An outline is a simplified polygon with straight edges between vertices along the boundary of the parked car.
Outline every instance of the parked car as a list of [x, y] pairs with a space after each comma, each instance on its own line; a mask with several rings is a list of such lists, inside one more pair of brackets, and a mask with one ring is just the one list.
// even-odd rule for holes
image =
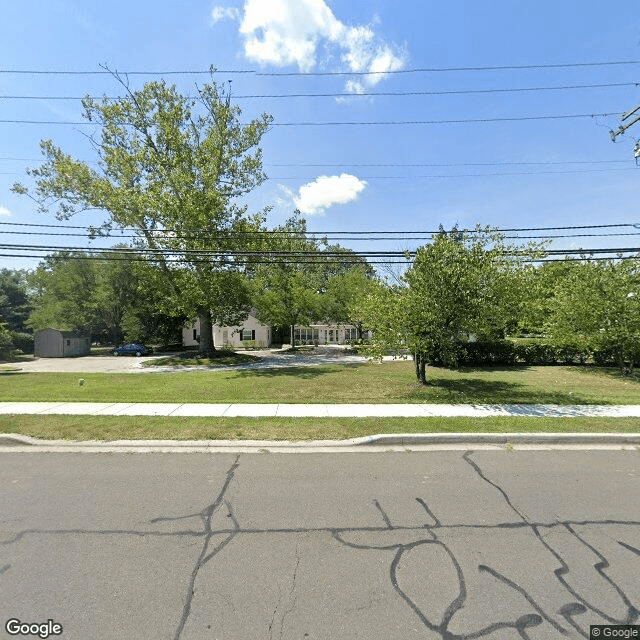
[[112, 353], [116, 356], [125, 355], [133, 355], [138, 356], [147, 355], [152, 353], [152, 349], [141, 344], [135, 343], [130, 343], [132, 344], [123, 345], [114, 349]]

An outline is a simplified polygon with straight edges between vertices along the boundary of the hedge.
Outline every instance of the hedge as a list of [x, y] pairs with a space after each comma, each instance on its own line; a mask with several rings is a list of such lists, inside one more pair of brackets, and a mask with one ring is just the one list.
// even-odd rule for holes
[[518, 342], [505, 340], [460, 343], [458, 351], [458, 364], [467, 366], [490, 365], [511, 365], [520, 363], [528, 365], [547, 365], [581, 363], [585, 363], [591, 354], [591, 350], [583, 345], [567, 343], [555, 343], [551, 341], [530, 340]]

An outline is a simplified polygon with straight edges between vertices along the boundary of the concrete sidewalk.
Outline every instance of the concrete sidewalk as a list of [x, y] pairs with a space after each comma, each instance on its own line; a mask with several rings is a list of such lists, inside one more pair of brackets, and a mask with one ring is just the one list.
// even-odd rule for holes
[[545, 405], [523, 404], [489, 405], [435, 404], [224, 404], [160, 403], [20, 402], [0, 402], [0, 414], [69, 415], [99, 415], [197, 417], [207, 416], [218, 417], [312, 417], [327, 418], [350, 417], [487, 417], [510, 416], [539, 417], [640, 417], [640, 405]]

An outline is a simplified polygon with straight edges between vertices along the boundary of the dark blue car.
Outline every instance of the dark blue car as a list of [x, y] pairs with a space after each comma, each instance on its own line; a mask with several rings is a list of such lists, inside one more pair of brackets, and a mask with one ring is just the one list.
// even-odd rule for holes
[[114, 349], [112, 353], [116, 356], [125, 355], [133, 355], [138, 356], [147, 355], [153, 352], [151, 349], [141, 344], [135, 343], [125, 345], [121, 346]]

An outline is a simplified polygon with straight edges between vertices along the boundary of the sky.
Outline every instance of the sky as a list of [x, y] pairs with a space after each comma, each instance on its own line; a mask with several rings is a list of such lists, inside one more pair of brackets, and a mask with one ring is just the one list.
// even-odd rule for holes
[[[540, 233], [571, 236], [552, 240], [555, 249], [634, 247], [640, 243], [640, 216], [637, 211], [640, 180], [632, 149], [640, 135], [640, 122], [612, 142], [609, 131], [620, 126], [620, 114], [640, 103], [640, 14], [636, 2], [610, 5], [594, 0], [494, 0], [490, 2], [413, 0], [360, 2], [332, 0], [221, 0], [139, 1], [50, 0], [40, 3], [5, 3], [2, 9], [3, 36], [0, 42], [0, 244], [101, 247], [109, 241], [57, 235], [66, 230], [22, 225], [60, 224], [52, 213], [39, 213], [33, 200], [10, 192], [15, 181], [33, 186], [25, 170], [40, 163], [39, 141], [49, 138], [73, 157], [90, 162], [96, 159], [86, 137], [96, 129], [82, 124], [81, 96], [119, 96], [122, 87], [102, 67], [127, 74], [132, 89], [162, 77], [188, 95], [211, 78], [205, 72], [214, 65], [216, 81], [228, 84], [246, 122], [266, 111], [275, 119], [261, 143], [268, 180], [245, 199], [251, 213], [269, 206], [268, 226], [280, 225], [299, 208], [313, 232], [406, 232], [340, 241], [355, 250], [412, 250], [440, 226], [470, 228], [480, 223], [501, 229], [601, 225], [627, 225]], [[7, 257], [18, 250], [0, 246], [0, 268], [35, 268], [40, 259]], [[83, 226], [96, 223], [99, 215], [78, 215], [63, 224]]]

